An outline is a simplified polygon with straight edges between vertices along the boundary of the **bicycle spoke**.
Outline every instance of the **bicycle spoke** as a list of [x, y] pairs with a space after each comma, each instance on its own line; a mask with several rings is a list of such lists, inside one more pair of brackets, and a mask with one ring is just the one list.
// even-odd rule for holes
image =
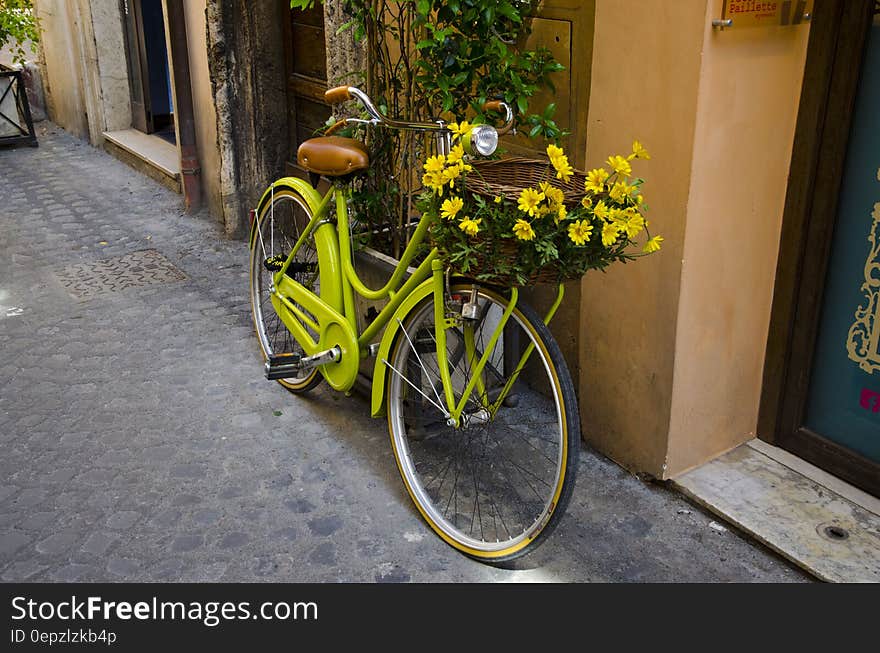
[[404, 375], [390, 364], [386, 359], [382, 359], [383, 363], [409, 385], [426, 399], [430, 403], [440, 411], [445, 416], [447, 413], [440, 405], [436, 403], [416, 386]]

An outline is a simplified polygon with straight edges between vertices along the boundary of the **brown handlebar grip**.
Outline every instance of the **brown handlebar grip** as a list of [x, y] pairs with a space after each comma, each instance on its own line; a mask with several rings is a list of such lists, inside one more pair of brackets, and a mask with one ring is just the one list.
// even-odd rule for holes
[[343, 119], [336, 122], [326, 129], [323, 135], [325, 136], [329, 136], [338, 131], [344, 128], [347, 124], [347, 119]]
[[483, 111], [490, 111], [488, 110], [497, 111], [501, 111], [503, 103], [501, 100], [490, 100], [483, 104], [482, 107]]
[[327, 90], [324, 95], [326, 103], [333, 105], [338, 104], [351, 99], [348, 86], [339, 86]]

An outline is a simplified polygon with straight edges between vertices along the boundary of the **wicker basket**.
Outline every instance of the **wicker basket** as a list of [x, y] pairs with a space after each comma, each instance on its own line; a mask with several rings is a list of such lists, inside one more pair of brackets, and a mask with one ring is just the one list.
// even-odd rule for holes
[[[561, 278], [557, 266], [546, 266], [535, 270], [530, 274], [525, 285], [550, 284], [555, 284], [565, 280]], [[480, 282], [490, 285], [508, 288], [522, 285], [515, 276], [503, 274], [493, 274], [487, 277], [483, 274], [484, 278]], [[498, 243], [491, 243], [496, 255], [500, 255], [505, 258], [515, 258], [519, 256], [517, 241], [503, 240]], [[489, 261], [478, 252], [476, 267], [481, 270], [481, 275], [487, 269]], [[463, 276], [468, 277], [465, 273]]]
[[499, 160], [473, 162], [473, 171], [469, 173], [466, 182], [466, 188], [470, 191], [490, 199], [500, 195], [515, 202], [524, 188], [537, 187], [540, 182], [550, 182], [553, 186], [561, 189], [564, 194], [566, 206], [570, 208], [580, 202], [586, 194], [584, 189], [587, 174], [576, 169], [567, 182], [557, 179], [550, 163], [546, 160], [539, 160], [515, 157]]
[[[500, 195], [516, 203], [523, 189], [537, 186], [542, 182], [549, 182], [564, 192], [564, 204], [570, 208], [578, 204], [586, 194], [584, 187], [586, 173], [575, 170], [567, 182], [557, 179], [549, 161], [516, 157], [499, 160], [472, 162], [473, 169], [466, 178], [465, 187], [468, 192], [480, 195], [490, 201]], [[490, 257], [480, 256], [478, 251], [476, 266], [482, 276], [481, 283], [505, 287], [521, 285], [514, 275], [494, 274], [485, 279], [491, 262]], [[492, 250], [492, 256], [514, 259], [520, 256], [518, 241], [504, 240], [490, 243], [477, 238], [474, 242]], [[556, 266], [547, 266], [533, 271], [527, 281], [527, 285], [542, 284], [555, 284], [564, 280]], [[445, 255], [441, 247], [441, 257]]]

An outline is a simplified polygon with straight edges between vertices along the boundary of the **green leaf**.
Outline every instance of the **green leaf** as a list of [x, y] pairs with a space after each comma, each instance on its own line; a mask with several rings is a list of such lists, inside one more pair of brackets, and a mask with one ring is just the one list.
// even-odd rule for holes
[[498, 12], [509, 19], [516, 23], [521, 23], [522, 19], [520, 15], [517, 11], [513, 6], [506, 2], [502, 2], [498, 8]]

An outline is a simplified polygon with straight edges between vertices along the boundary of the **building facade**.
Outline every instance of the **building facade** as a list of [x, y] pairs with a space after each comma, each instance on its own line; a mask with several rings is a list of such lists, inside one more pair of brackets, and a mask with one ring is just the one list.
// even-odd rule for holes
[[[568, 309], [555, 328], [577, 380], [584, 439], [628, 469], [670, 480], [757, 436], [785, 448], [877, 495], [880, 490], [880, 346], [877, 233], [880, 208], [876, 76], [880, 34], [875, 0], [749, 3], [738, 0], [563, 0], [542, 3], [533, 35], [568, 68], [557, 86], [560, 120], [572, 129], [569, 148], [578, 167], [594, 167], [638, 138], [653, 156], [643, 167], [652, 224], [665, 237], [664, 250], [640, 263], [589, 275], [571, 287]], [[61, 126], [125, 158], [133, 158], [191, 199], [192, 185], [229, 234], [241, 235], [251, 207], [268, 180], [289, 171], [296, 145], [329, 115], [322, 92], [357, 67], [365, 54], [336, 30], [345, 21], [335, 1], [309, 13], [291, 12], [286, 1], [250, 3], [239, 0], [35, 0], [43, 28], [43, 69], [50, 117]], [[166, 154], [150, 161], [150, 143]]]

